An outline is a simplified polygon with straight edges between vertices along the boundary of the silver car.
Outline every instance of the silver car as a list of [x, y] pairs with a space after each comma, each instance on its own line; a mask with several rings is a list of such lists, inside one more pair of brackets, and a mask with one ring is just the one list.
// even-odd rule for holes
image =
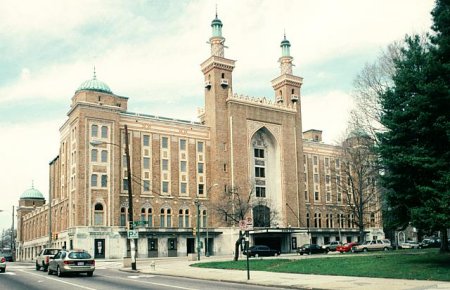
[[52, 258], [50, 258], [48, 269], [48, 276], [55, 272], [60, 278], [67, 273], [86, 273], [90, 277], [92, 276], [95, 269], [95, 261], [93, 257], [87, 252], [83, 250], [61, 250]]

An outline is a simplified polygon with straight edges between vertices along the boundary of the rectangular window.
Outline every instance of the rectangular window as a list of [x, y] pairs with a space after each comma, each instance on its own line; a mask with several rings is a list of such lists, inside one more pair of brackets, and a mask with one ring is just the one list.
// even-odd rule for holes
[[168, 137], [162, 137], [161, 142], [161, 147], [167, 149], [168, 147]]
[[143, 183], [143, 190], [146, 192], [150, 191], [150, 181], [148, 180], [144, 180]]
[[168, 159], [163, 159], [162, 162], [162, 170], [167, 171], [168, 169], [168, 163], [169, 165]]
[[150, 158], [148, 157], [144, 157], [143, 160], [143, 165], [144, 169], [150, 169]]
[[340, 160], [338, 159], [335, 160], [336, 168], [339, 168], [340, 166]]
[[101, 137], [104, 138], [108, 138], [108, 127], [106, 126], [102, 126], [101, 129]]
[[187, 183], [183, 182], [180, 184], [180, 191], [182, 194], [186, 194], [187, 192]]
[[97, 137], [98, 135], [98, 126], [96, 125], [92, 125], [91, 128], [91, 136], [93, 137]]
[[143, 146], [149, 146], [150, 144], [149, 145], [150, 140], [150, 136], [148, 135], [144, 135], [143, 138]]
[[319, 175], [318, 174], [314, 174], [314, 181], [315, 183], [319, 183]]
[[163, 181], [162, 184], [162, 192], [167, 194], [169, 191], [169, 182], [165, 181]]
[[91, 152], [91, 161], [93, 162], [97, 162], [97, 157], [98, 159], [97, 155], [98, 151], [97, 149], [92, 149]]
[[160, 227], [163, 228], [165, 227], [165, 215], [162, 213], [161, 212], [160, 219]]
[[204, 163], [198, 163], [198, 173], [200, 174], [204, 173]]
[[304, 192], [305, 200], [308, 201], [309, 199], [308, 191], [306, 189]]
[[108, 176], [106, 175], [102, 175], [101, 178], [101, 186], [103, 187], [107, 187], [108, 183]]
[[254, 150], [254, 157], [259, 158], [264, 158], [264, 149], [260, 149], [256, 148]]
[[203, 152], [204, 143], [202, 142], [198, 142], [197, 145], [197, 150], [199, 153]]
[[327, 191], [326, 196], [326, 198], [327, 202], [331, 202], [331, 192]]
[[264, 187], [256, 187], [256, 197], [266, 197], [266, 188]]
[[328, 167], [329, 167], [329, 158], [325, 158], [325, 166]]
[[313, 163], [314, 165], [318, 165], [318, 157], [317, 156], [313, 156]]
[[128, 191], [128, 179], [123, 179], [122, 183], [123, 181], [123, 189], [124, 191]]
[[180, 139], [180, 151], [185, 151], [186, 149], [186, 140], [184, 139]]
[[326, 175], [326, 183], [330, 183], [330, 175]]
[[91, 187], [96, 187], [97, 185], [97, 174], [92, 174], [91, 177]]
[[264, 178], [265, 176], [265, 168], [261, 167], [255, 167], [255, 177], [257, 177]]
[[314, 194], [314, 199], [315, 201], [319, 201], [319, 192], [315, 191]]
[[101, 153], [101, 162], [105, 162], [104, 163], [108, 162], [108, 151], [104, 150], [102, 150]]
[[198, 193], [199, 195], [203, 195], [204, 193], [204, 184], [199, 184], [198, 187]]
[[187, 161], [181, 161], [180, 164], [180, 171], [182, 172], [186, 172], [187, 170]]

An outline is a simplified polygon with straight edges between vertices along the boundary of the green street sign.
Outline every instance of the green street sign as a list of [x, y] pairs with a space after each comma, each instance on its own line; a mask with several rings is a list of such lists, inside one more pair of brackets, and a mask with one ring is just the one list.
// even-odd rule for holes
[[134, 230], [129, 230], [128, 232], [127, 230], [127, 235], [128, 239], [138, 239], [139, 236], [138, 231]]

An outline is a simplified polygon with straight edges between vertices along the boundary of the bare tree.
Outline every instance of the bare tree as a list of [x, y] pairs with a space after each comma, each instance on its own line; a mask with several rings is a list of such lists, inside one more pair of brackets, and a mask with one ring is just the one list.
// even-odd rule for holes
[[[228, 187], [227, 191], [223, 192], [223, 196], [220, 201], [216, 204], [214, 209], [218, 215], [222, 217], [226, 224], [229, 226], [233, 225], [238, 226], [240, 221], [245, 219], [247, 217], [253, 216], [253, 222], [255, 227], [267, 227], [274, 226], [274, 223], [277, 219], [278, 215], [277, 211], [273, 209], [272, 203], [270, 199], [265, 197], [256, 197], [254, 191], [254, 187], [252, 184], [249, 188], [248, 192], [242, 190], [238, 187]], [[237, 261], [239, 256], [239, 249], [243, 236], [243, 232], [239, 231], [239, 237], [235, 243], [234, 260]]]
[[[353, 130], [347, 139], [342, 143], [342, 150], [339, 158], [340, 162], [339, 170], [336, 169], [337, 186], [337, 190], [343, 194], [343, 201], [346, 205], [342, 210], [349, 216], [349, 222], [356, 226], [359, 231], [360, 241], [365, 241], [365, 229], [369, 226], [373, 226], [375, 217], [381, 212], [381, 207], [377, 182], [379, 172], [374, 151], [374, 140], [367, 134], [362, 131]], [[340, 227], [342, 224], [342, 217], [338, 217]]]

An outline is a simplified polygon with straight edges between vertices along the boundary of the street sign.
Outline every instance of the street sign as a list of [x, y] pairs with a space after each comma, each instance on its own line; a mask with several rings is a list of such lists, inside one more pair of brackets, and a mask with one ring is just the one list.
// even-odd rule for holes
[[134, 230], [131, 230], [127, 231], [128, 240], [129, 239], [138, 239], [139, 236], [138, 231]]
[[245, 231], [247, 227], [247, 225], [246, 220], [241, 220], [240, 219], [239, 224], [240, 229]]
[[246, 230], [253, 230], [253, 219], [251, 217], [247, 217], [246, 220], [247, 227]]
[[253, 230], [253, 221], [251, 217], [247, 217], [246, 219], [242, 220], [239, 221], [239, 226], [241, 230], [246, 231]]

